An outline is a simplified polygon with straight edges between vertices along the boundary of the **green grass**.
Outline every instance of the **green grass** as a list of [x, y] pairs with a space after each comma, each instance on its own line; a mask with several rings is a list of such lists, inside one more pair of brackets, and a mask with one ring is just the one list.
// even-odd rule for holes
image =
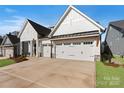
[[[119, 67], [115, 67], [104, 65], [104, 63], [102, 62], [96, 62], [96, 87], [99, 88], [124, 88], [124, 67], [120, 66]], [[118, 61], [124, 63], [124, 58], [120, 58], [119, 56], [115, 56], [115, 58], [113, 58], [113, 59]]]
[[2, 59], [4, 60], [0, 60], [0, 67], [2, 67], [12, 64], [17, 63], [13, 60], [9, 59]]

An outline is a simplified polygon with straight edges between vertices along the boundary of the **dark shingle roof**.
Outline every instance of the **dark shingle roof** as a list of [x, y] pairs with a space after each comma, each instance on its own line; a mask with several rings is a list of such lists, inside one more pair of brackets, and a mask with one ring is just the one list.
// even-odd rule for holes
[[0, 46], [3, 40], [3, 38], [0, 38]]
[[12, 44], [16, 44], [20, 42], [20, 39], [15, 35], [7, 34], [7, 36], [11, 42]]
[[38, 34], [42, 36], [47, 37], [51, 31], [51, 29], [45, 27], [40, 25], [40, 24], [34, 22], [28, 19], [27, 19], [29, 22], [37, 32]]
[[120, 21], [116, 21], [110, 22], [110, 25], [117, 27], [119, 29], [124, 31], [124, 20], [118, 20]]

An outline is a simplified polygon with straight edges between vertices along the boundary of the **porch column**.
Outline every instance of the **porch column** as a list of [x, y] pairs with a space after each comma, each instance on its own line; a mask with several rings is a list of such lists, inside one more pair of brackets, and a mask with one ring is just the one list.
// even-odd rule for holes
[[55, 54], [54, 47], [55, 47], [53, 41], [51, 39], [50, 43], [51, 41], [51, 58], [54, 58], [54, 52]]
[[52, 41], [52, 47], [53, 45], [52, 50], [52, 58], [56, 58], [56, 47], [55, 42]]
[[39, 40], [37, 38], [36, 43], [36, 57], [39, 57]]
[[43, 55], [43, 51], [42, 40], [39, 40], [39, 57], [42, 57]]
[[30, 57], [34, 56], [33, 55], [33, 41], [31, 39], [30, 44]]

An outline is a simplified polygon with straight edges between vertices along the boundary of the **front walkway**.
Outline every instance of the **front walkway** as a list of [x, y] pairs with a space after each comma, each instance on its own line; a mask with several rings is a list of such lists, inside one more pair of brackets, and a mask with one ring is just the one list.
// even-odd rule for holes
[[10, 57], [0, 57], [0, 61], [1, 60], [9, 58]]
[[50, 88], [61, 87], [59, 88], [63, 87], [67, 88], [68, 87], [95, 87], [95, 62], [85, 62], [69, 60], [58, 59], [42, 58], [30, 58], [29, 60], [21, 63], [19, 63], [12, 65], [6, 67], [0, 68], [0, 87], [15, 87], [13, 88], [20, 87], [18, 88], [22, 87], [26, 88], [31, 87], [41, 87], [39, 88], [48, 87]]

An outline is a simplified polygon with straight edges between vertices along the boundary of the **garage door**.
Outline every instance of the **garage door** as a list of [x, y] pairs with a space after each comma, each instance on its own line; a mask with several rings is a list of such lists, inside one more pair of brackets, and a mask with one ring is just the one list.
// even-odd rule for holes
[[9, 56], [13, 57], [13, 52], [14, 54], [13, 48], [5, 48], [5, 57], [11, 57]]
[[93, 41], [88, 41], [86, 42], [81, 42], [67, 43], [56, 44], [56, 58], [73, 59], [76, 60], [93, 61], [94, 61], [94, 48]]
[[51, 49], [50, 45], [43, 45], [43, 57], [50, 57], [51, 53], [51, 51], [50, 53]]

